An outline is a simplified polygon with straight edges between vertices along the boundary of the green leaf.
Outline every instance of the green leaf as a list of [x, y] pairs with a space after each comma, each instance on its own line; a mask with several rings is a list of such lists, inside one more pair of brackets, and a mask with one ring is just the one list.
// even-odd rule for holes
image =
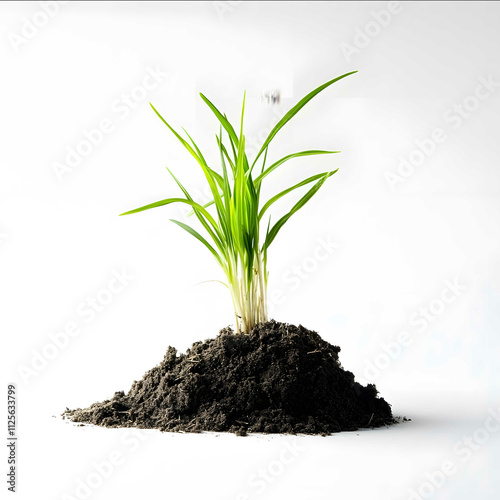
[[230, 165], [233, 173], [234, 174], [235, 167], [234, 163], [229, 156], [229, 155], [226, 148], [222, 142], [222, 133], [220, 137], [216, 135], [217, 142], [220, 149], [222, 149], [225, 158], [226, 158]]
[[234, 145], [238, 145], [238, 138], [235, 132], [233, 127], [227, 119], [226, 116], [221, 113], [210, 100], [201, 93], [200, 92], [200, 96], [213, 112], [230, 137], [230, 139]]
[[264, 142], [255, 159], [253, 165], [255, 163], [262, 153], [268, 146], [280, 129], [289, 121], [312, 99], [323, 90], [325, 89], [334, 83], [344, 78], [358, 72], [356, 71], [352, 71], [331, 80], [321, 85], [312, 91], [299, 101], [294, 107], [290, 109], [271, 131], [270, 133]]
[[[223, 192], [224, 203], [226, 211], [226, 216], [229, 217], [230, 209], [229, 205], [231, 196], [231, 190], [228, 176], [227, 169], [224, 157], [224, 148], [220, 139], [218, 142], [223, 173], [223, 182], [222, 186]], [[222, 138], [222, 126], [219, 133]], [[227, 157], [227, 151], [226, 154]]]
[[213, 226], [217, 227], [216, 222], [210, 214], [204, 207], [193, 201], [187, 199], [181, 198], [168, 198], [163, 200], [140, 207], [120, 214], [120, 216], [133, 214], [144, 211], [150, 209], [174, 203], [183, 203], [187, 204], [200, 211], [209, 221]]
[[201, 161], [201, 162], [210, 172], [210, 173], [222, 189], [223, 187], [223, 180], [221, 176], [215, 171], [209, 167], [203, 155], [198, 147], [195, 142], [186, 130], [183, 128], [184, 131], [186, 135], [187, 135], [196, 151], [198, 157]]
[[260, 184], [263, 179], [281, 165], [287, 161], [291, 159], [304, 156], [317, 155], [329, 154], [340, 153], [340, 151], [335, 151], [313, 150], [308, 150], [291, 154], [284, 157], [279, 160], [271, 165], [266, 169], [254, 180], [254, 184], [256, 185]]
[[[222, 242], [223, 236], [219, 231], [217, 226], [214, 226], [212, 229], [206, 220], [202, 212], [195, 208], [194, 207], [193, 212], [197, 217], [200, 222], [210, 235], [220, 250], [224, 253], [224, 246]], [[186, 197], [186, 199], [190, 201], [194, 201], [188, 192], [182, 184], [171, 171], [167, 167], [167, 169], [171, 175]]]
[[267, 250], [279, 231], [290, 218], [294, 214], [308, 202], [320, 188], [326, 180], [326, 179], [332, 175], [335, 171], [326, 174], [297, 202], [287, 214], [280, 219], [276, 223], [267, 234], [263, 247], [263, 250]]
[[169, 219], [174, 223], [178, 225], [204, 244], [207, 249], [213, 254], [217, 261], [223, 268], [225, 267], [223, 261], [221, 257], [214, 248], [210, 245], [206, 239], [201, 236], [198, 232], [188, 225], [173, 219]]
[[153, 105], [152, 103], [149, 103], [152, 108], [157, 115], [162, 121], [171, 131], [176, 137], [191, 154], [199, 163], [201, 161], [200, 157], [197, 154], [189, 144], [189, 143], [182, 138], [173, 128], [160, 114]]
[[154, 107], [150, 102], [150, 105], [157, 115], [178, 139], [197, 161], [204, 173], [213, 195], [216, 205], [219, 211], [222, 205], [222, 204], [216, 183], [214, 180], [214, 172], [208, 166], [205, 161], [203, 156], [198, 148], [187, 132], [186, 133], [193, 144], [194, 148], [176, 132]]
[[326, 172], [317, 174], [302, 181], [298, 183], [293, 186], [282, 191], [274, 196], [264, 205], [259, 214], [259, 220], [260, 220], [269, 207], [274, 203], [287, 194], [298, 188], [308, 184], [325, 176], [329, 177], [338, 171], [338, 169], [331, 172]]

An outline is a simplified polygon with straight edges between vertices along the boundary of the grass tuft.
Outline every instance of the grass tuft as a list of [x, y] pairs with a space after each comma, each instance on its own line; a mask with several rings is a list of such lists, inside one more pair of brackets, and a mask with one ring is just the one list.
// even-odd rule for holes
[[[127, 215], [174, 203], [185, 203], [193, 209], [190, 215], [195, 215], [205, 231], [204, 236], [187, 224], [177, 220], [171, 220], [198, 240], [209, 250], [225, 273], [233, 304], [238, 333], [249, 333], [256, 324], [267, 321], [267, 251], [281, 229], [292, 216], [305, 205], [337, 170], [314, 175], [278, 193], [262, 204], [260, 196], [262, 182], [272, 172], [288, 161], [297, 157], [339, 153], [339, 151], [309, 150], [290, 154], [266, 167], [268, 148], [279, 131], [315, 96], [334, 83], [357, 72], [353, 71], [326, 82], [309, 93], [287, 112], [271, 131], [251, 164], [246, 155], [243, 128], [245, 101], [244, 95], [238, 134], [225, 115], [204, 95], [200, 94], [202, 99], [212, 111], [220, 124], [220, 133], [215, 137], [220, 155], [220, 172], [210, 167], [195, 142], [184, 129], [186, 140], [164, 119], [150, 102], [151, 108], [194, 158], [202, 170], [212, 195], [213, 200], [204, 205], [197, 203], [173, 173], [168, 170], [185, 197], [169, 198], [128, 211], [120, 215]], [[270, 215], [267, 221], [265, 234], [261, 230], [261, 221], [273, 204], [284, 196], [297, 189], [313, 184], [285, 215], [272, 224]], [[252, 173], [260, 158], [262, 163], [259, 175], [253, 178]]]

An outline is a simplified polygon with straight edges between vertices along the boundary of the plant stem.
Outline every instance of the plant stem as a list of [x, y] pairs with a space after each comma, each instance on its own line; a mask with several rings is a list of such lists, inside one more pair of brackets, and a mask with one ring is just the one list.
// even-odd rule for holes
[[260, 252], [253, 255], [253, 264], [251, 274], [246, 271], [247, 266], [238, 259], [238, 265], [232, 259], [232, 269], [227, 274], [232, 301], [235, 312], [236, 328], [238, 334], [247, 334], [259, 323], [267, 321], [267, 309], [266, 305], [267, 287], [264, 271], [264, 267]]

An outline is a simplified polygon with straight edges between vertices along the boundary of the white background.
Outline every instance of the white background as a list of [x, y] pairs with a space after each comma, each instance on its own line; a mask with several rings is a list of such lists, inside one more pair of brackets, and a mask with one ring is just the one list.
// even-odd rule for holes
[[[43, 2], [1, 3], [0, 8], [0, 288], [4, 381], [18, 384], [19, 438], [18, 498], [179, 498], [236, 499], [418, 498], [497, 499], [494, 481], [500, 462], [498, 431], [488, 416], [499, 411], [499, 242], [500, 188], [498, 127], [500, 67], [498, 63], [500, 4], [492, 2], [345, 3], [327, 2], [70, 3], [42, 8]], [[267, 195], [317, 172], [340, 168], [315, 198], [281, 231], [269, 255], [273, 318], [317, 330], [327, 340], [342, 347], [341, 362], [363, 383], [374, 382], [397, 414], [411, 417], [413, 421], [387, 429], [340, 434], [328, 438], [274, 436], [178, 435], [149, 432], [133, 437], [129, 431], [75, 427], [56, 418], [66, 407], [83, 407], [123, 390], [161, 360], [168, 344], [184, 351], [192, 342], [213, 336], [233, 319], [226, 288], [202, 281], [223, 278], [207, 250], [167, 219], [184, 214], [178, 207], [165, 207], [132, 216], [118, 217], [120, 212], [179, 193], [164, 166], [168, 166], [204, 202], [202, 179], [194, 163], [150, 109], [148, 100], [177, 128], [185, 127], [214, 161], [216, 121], [197, 94], [203, 92], [236, 121], [243, 93], [247, 89], [246, 136], [258, 143], [289, 107], [317, 85], [355, 68], [360, 72], [330, 87], [311, 102], [273, 141], [272, 158], [303, 149], [340, 149], [341, 155], [295, 159], [268, 178]], [[69, 149], [84, 147], [85, 133], [99, 127], [104, 120], [110, 130], [79, 164], [60, 174]], [[102, 310], [91, 317], [86, 300], [102, 296], [115, 271], [132, 277]], [[109, 477], [96, 476], [94, 463], [108, 460], [113, 453], [121, 456]], [[69, 323], [80, 328], [61, 350], [49, 347]], [[280, 105], [267, 105], [259, 96], [275, 88], [282, 93]], [[322, 242], [333, 242], [328, 253], [317, 254]], [[449, 476], [438, 473], [446, 461], [452, 464]], [[420, 163], [398, 171], [403, 159]], [[403, 332], [410, 341], [404, 346], [395, 344]], [[88, 492], [76, 486], [88, 480], [93, 484]], [[422, 154], [416, 141], [427, 144], [429, 155]], [[293, 201], [277, 205], [276, 217]], [[434, 132], [442, 141], [428, 146]]]

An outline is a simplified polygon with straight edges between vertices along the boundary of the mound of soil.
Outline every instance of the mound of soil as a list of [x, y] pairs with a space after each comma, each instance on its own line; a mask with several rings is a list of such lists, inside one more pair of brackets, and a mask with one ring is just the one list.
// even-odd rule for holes
[[162, 362], [133, 384], [128, 393], [118, 392], [109, 400], [94, 404], [87, 409], [66, 410], [63, 416], [77, 422], [113, 427], [155, 428], [164, 431], [198, 432], [203, 431], [226, 431], [244, 435], [248, 432], [324, 434], [387, 425], [395, 422], [389, 404], [378, 396], [374, 385], [363, 386], [354, 381], [354, 375], [341, 367], [338, 357], [340, 348], [325, 341], [315, 332], [296, 326], [271, 321], [258, 325], [249, 335], [235, 335], [230, 328], [223, 329], [216, 338], [194, 343], [186, 353], [178, 355], [175, 348], [169, 347]]

